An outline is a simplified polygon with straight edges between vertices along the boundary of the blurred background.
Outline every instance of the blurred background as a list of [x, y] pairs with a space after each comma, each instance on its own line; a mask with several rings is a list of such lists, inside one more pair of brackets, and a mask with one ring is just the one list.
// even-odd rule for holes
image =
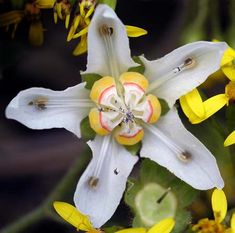
[[[15, 34], [15, 38], [11, 40], [11, 34], [0, 27], [0, 134], [0, 230], [36, 208], [45, 200], [63, 177], [78, 159], [81, 159], [81, 172], [90, 157], [89, 151], [84, 141], [78, 139], [71, 133], [63, 129], [39, 130], [31, 130], [15, 121], [6, 119], [4, 113], [6, 107], [12, 98], [16, 96], [19, 91], [32, 87], [43, 87], [55, 90], [62, 90], [68, 87], [75, 85], [81, 81], [79, 71], [85, 69], [86, 61], [86, 54], [79, 56], [73, 56], [72, 52], [79, 41], [75, 40], [68, 43], [66, 39], [68, 31], [64, 28], [64, 22], [60, 21], [54, 25], [52, 9], [40, 11], [44, 30], [44, 44], [39, 47], [30, 45], [28, 41], [28, 33], [29, 23], [26, 19], [20, 23]], [[143, 54], [150, 59], [155, 59], [160, 57], [186, 42], [202, 39], [211, 40], [215, 38], [222, 40], [226, 40], [232, 45], [235, 40], [231, 39], [233, 34], [231, 27], [233, 20], [230, 13], [234, 0], [223, 0], [217, 1], [201, 0], [117, 0], [116, 13], [125, 24], [141, 27], [148, 31], [148, 35], [142, 37], [129, 39], [133, 56]], [[59, 224], [51, 220], [44, 218], [31, 229], [24, 230], [21, 232], [74, 232], [69, 226]], [[12, 10], [10, 1], [0, 0], [0, 14]], [[69, 192], [73, 191], [73, 186]]]

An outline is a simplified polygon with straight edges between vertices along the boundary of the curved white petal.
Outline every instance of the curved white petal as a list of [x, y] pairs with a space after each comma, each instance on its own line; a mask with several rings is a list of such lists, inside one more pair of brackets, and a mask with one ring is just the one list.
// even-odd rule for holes
[[[217, 43], [201, 41], [202, 42], [197, 42], [191, 43], [176, 49], [162, 58], [154, 61], [149, 61], [143, 57], [140, 57], [145, 66], [145, 75], [151, 83], [150, 85], [150, 89], [155, 86], [151, 92], [157, 96], [157, 97], [165, 99], [168, 103], [170, 107], [174, 104], [176, 100], [199, 85], [206, 80], [209, 75], [219, 69], [222, 55], [227, 47], [227, 43]], [[182, 66], [188, 57], [189, 58], [193, 59], [193, 64], [183, 67]]]
[[139, 154], [143, 157], [147, 157], [165, 167], [181, 179], [193, 187], [202, 190], [210, 189], [214, 187], [223, 188], [224, 184], [217, 166], [215, 159], [206, 147], [188, 131], [184, 127], [175, 109], [174, 108], [159, 120], [156, 126], [148, 125], [145, 129], [145, 135], [142, 144], [142, 148]]
[[[128, 70], [128, 68], [139, 65], [134, 63], [131, 57], [130, 53], [129, 42], [126, 31], [125, 27], [116, 14], [111, 8], [103, 4], [99, 4], [95, 11], [93, 18], [89, 27], [88, 36], [88, 58], [87, 69], [84, 73], [96, 73], [104, 76], [107, 75], [112, 75], [111, 67], [112, 65], [115, 70], [117, 67], [119, 75], [124, 72]], [[110, 37], [106, 38], [102, 34], [100, 29], [104, 26], [114, 29]]]
[[[83, 213], [89, 216], [94, 227], [100, 227], [113, 215], [120, 201], [126, 186], [126, 181], [134, 165], [137, 161], [138, 157], [132, 155], [120, 145], [109, 135], [104, 137], [96, 136], [95, 140], [88, 143], [91, 148], [93, 153], [93, 157], [86, 170], [81, 177], [78, 183], [74, 197], [74, 201], [77, 208]], [[96, 185], [96, 178], [98, 178]]]
[[63, 91], [54, 91], [49, 89], [41, 88], [31, 88], [20, 92], [9, 104], [6, 109], [6, 116], [7, 118], [16, 120], [20, 122], [30, 128], [35, 129], [63, 128], [64, 128], [76, 134], [80, 138], [80, 124], [81, 120], [87, 116], [91, 107], [95, 105], [89, 100], [89, 91], [84, 88], [84, 83], [72, 87], [68, 88]]

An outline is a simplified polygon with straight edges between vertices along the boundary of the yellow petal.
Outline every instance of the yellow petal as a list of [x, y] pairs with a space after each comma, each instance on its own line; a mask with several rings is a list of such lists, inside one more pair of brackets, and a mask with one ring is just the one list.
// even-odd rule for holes
[[224, 142], [224, 146], [229, 146], [235, 143], [235, 131], [233, 131], [226, 139]]
[[65, 18], [65, 28], [68, 29], [70, 18], [70, 14], [67, 14]]
[[44, 36], [43, 31], [44, 31], [41, 21], [35, 21], [30, 24], [29, 35], [29, 40], [32, 45], [37, 46], [41, 46], [43, 44]]
[[147, 79], [142, 74], [135, 72], [127, 72], [123, 73], [120, 77], [120, 79], [119, 79], [122, 84], [131, 83], [132, 83], [139, 86], [140, 89], [143, 89], [144, 92], [148, 87], [149, 84]]
[[102, 113], [96, 108], [92, 108], [89, 113], [89, 120], [91, 128], [98, 134], [103, 136], [108, 134], [110, 133], [109, 128], [108, 130], [102, 122], [102, 115], [101, 115]]
[[174, 219], [170, 218], [167, 218], [163, 220], [156, 224], [151, 228], [150, 229], [147, 233], [170, 233], [174, 227], [175, 223]]
[[218, 111], [225, 105], [227, 104], [228, 100], [227, 96], [224, 94], [220, 94], [210, 98], [203, 102], [203, 103], [205, 110], [205, 116], [202, 118], [197, 117], [191, 109], [191, 108], [188, 107], [187, 102], [184, 98], [180, 99], [180, 102], [182, 107], [185, 114], [189, 119], [192, 124], [197, 124], [207, 119], [217, 112]]
[[189, 105], [187, 101], [185, 96], [182, 96], [180, 99], [180, 104], [182, 109], [184, 113], [187, 117], [191, 123], [195, 124], [197, 121], [198, 123], [203, 120], [203, 118], [200, 118], [197, 116]]
[[226, 215], [227, 211], [227, 200], [225, 195], [223, 191], [224, 190], [215, 189], [213, 192], [211, 201], [212, 203], [212, 207], [214, 215], [215, 220], [220, 223], [221, 222], [222, 222]]
[[231, 220], [231, 227], [232, 233], [235, 233], [235, 213], [233, 213]]
[[58, 16], [57, 12], [55, 12], [53, 13], [54, 19], [54, 23], [57, 24], [58, 20]]
[[151, 94], [150, 94], [148, 95], [147, 96], [148, 102], [151, 106], [152, 112], [149, 117], [148, 122], [149, 123], [154, 123], [160, 118], [161, 112], [161, 106], [159, 101], [157, 97]]
[[88, 30], [88, 27], [85, 28], [79, 31], [81, 32], [74, 34], [73, 39], [75, 39], [86, 34], [87, 34]]
[[55, 4], [55, 0], [37, 0], [35, 1], [36, 7], [43, 9], [48, 9], [53, 8], [54, 4]]
[[22, 20], [24, 16], [24, 12], [22, 11], [14, 10], [16, 11], [11, 11], [0, 15], [0, 27], [5, 27], [10, 25], [11, 24], [17, 24]]
[[94, 230], [94, 229], [91, 224], [90, 221], [86, 215], [84, 215], [80, 212], [73, 206], [69, 204], [64, 202], [59, 202], [57, 201], [53, 203], [53, 205], [57, 213], [65, 220], [78, 229], [85, 231], [89, 231]]
[[185, 98], [188, 104], [188, 106], [194, 113], [197, 117], [202, 118], [205, 116], [205, 110], [202, 99], [197, 89], [195, 89], [185, 95]]
[[63, 19], [62, 10], [62, 3], [56, 3], [55, 7], [58, 17], [62, 20]]
[[227, 96], [224, 94], [219, 94], [210, 98], [205, 101], [204, 102], [204, 107], [206, 111], [206, 114], [205, 119], [209, 118], [211, 116], [217, 112], [219, 110], [225, 105], [227, 104], [228, 100]]
[[91, 5], [85, 16], [85, 18], [87, 18], [91, 16], [91, 15], [94, 11], [95, 6], [93, 3], [92, 7]]
[[86, 52], [87, 50], [87, 36], [85, 35], [84, 34], [81, 38], [81, 39], [76, 48], [74, 49], [73, 54], [73, 55], [77, 56], [82, 54]]
[[145, 228], [130, 228], [126, 229], [120, 230], [116, 232], [114, 233], [146, 233], [147, 232]]
[[117, 128], [115, 135], [115, 138], [119, 144], [123, 145], [127, 145], [129, 146], [134, 145], [141, 141], [142, 140], [144, 135], [144, 131], [143, 129], [139, 127], [140, 128], [133, 129], [130, 133], [126, 134], [123, 133], [120, 128]]
[[137, 37], [145, 35], [148, 33], [146, 30], [139, 27], [132, 26], [126, 25], [125, 25], [128, 37]]
[[235, 50], [233, 50], [230, 46], [224, 53], [224, 54], [221, 61], [221, 66], [223, 66], [235, 59]]
[[223, 66], [221, 68], [223, 72], [226, 76], [226, 77], [232, 81], [235, 81], [235, 68], [233, 63], [232, 61]]

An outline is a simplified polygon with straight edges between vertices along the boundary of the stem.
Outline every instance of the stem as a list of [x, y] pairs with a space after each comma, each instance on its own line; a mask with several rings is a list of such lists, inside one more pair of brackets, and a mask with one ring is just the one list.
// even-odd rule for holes
[[74, 187], [84, 169], [87, 165], [90, 159], [90, 156], [88, 156], [88, 150], [86, 150], [82, 159], [77, 159], [74, 164], [61, 181], [56, 187], [49, 195], [43, 203], [37, 208], [10, 225], [5, 228], [1, 230], [1, 233], [13, 233], [28, 232], [27, 229], [31, 226], [32, 226], [44, 218], [51, 218], [54, 220], [58, 220], [56, 215], [52, 207], [54, 201], [68, 198], [68, 197], [71, 192], [71, 187]]
[[9, 233], [22, 232], [28, 228], [28, 227], [33, 225], [43, 219], [43, 212], [41, 208], [38, 208], [31, 212], [26, 215], [14, 223], [5, 228], [0, 231], [3, 233]]

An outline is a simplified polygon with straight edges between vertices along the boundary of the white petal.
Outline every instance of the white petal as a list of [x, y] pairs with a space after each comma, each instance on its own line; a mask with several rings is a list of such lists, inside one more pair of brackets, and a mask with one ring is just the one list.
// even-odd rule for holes
[[[150, 91], [158, 97], [165, 99], [168, 103], [171, 108], [175, 102], [175, 101], [185, 94], [201, 84], [201, 83], [205, 81], [208, 76], [220, 68], [220, 64], [221, 58], [224, 52], [227, 47], [227, 43], [215, 43], [202, 41], [188, 44], [177, 49], [168, 54], [162, 58], [154, 61], [149, 61], [143, 57], [141, 58], [144, 63], [145, 67], [145, 75], [151, 83], [150, 88], [155, 81], [156, 87], [154, 90]], [[178, 67], [183, 64], [187, 58], [191, 58], [195, 61], [195, 65], [181, 71], [178, 71]]]
[[[41, 88], [31, 88], [20, 92], [9, 104], [6, 109], [6, 117], [10, 119], [14, 119], [20, 122], [30, 128], [35, 129], [63, 128], [64, 128], [76, 134], [80, 138], [80, 124], [81, 120], [87, 116], [91, 107], [94, 105], [89, 99], [89, 91], [84, 88], [84, 83], [72, 87], [68, 88], [63, 91], [54, 91], [49, 89]], [[38, 104], [38, 101], [45, 102], [45, 106], [39, 107], [32, 103], [36, 101]]]
[[[120, 201], [126, 186], [126, 181], [134, 165], [137, 161], [138, 157], [132, 155], [120, 145], [109, 135], [104, 137], [96, 136], [95, 140], [88, 143], [91, 148], [93, 153], [93, 157], [85, 172], [83, 174], [78, 183], [74, 197], [74, 201], [77, 208], [83, 213], [89, 216], [94, 227], [100, 227], [113, 215]], [[99, 179], [97, 185], [93, 187], [89, 184], [90, 177], [96, 177]]]
[[[96, 73], [104, 76], [107, 75], [112, 75], [112, 72], [110, 70], [110, 61], [113, 66], [117, 66], [119, 74], [120, 74], [128, 70], [128, 68], [139, 65], [134, 63], [131, 57], [130, 53], [129, 42], [126, 31], [125, 27], [112, 9], [106, 5], [100, 4], [96, 9], [89, 28], [88, 35], [88, 58], [87, 69], [84, 73]], [[114, 29], [111, 37], [111, 47], [107, 48], [107, 44], [105, 43], [104, 38], [100, 32], [100, 28], [105, 25]], [[114, 55], [110, 55], [108, 58], [108, 53], [112, 53]]]
[[[196, 189], [204, 190], [216, 187], [220, 189], [223, 188], [224, 184], [217, 166], [215, 159], [206, 147], [188, 131], [184, 127], [175, 109], [174, 108], [161, 118], [155, 126], [146, 126], [148, 127], [145, 131], [145, 136], [142, 142], [142, 148], [139, 154], [143, 157], [147, 157], [165, 167], [181, 179]], [[180, 159], [180, 151], [187, 153], [189, 159]], [[156, 128], [157, 132], [154, 132]]]

